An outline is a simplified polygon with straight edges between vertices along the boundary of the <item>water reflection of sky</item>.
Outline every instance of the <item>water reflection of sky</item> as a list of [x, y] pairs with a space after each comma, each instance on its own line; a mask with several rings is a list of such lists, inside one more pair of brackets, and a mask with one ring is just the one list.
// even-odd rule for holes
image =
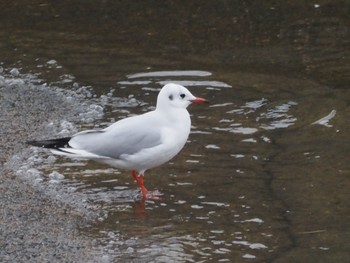
[[[232, 103], [216, 104], [211, 107], [223, 107], [227, 111], [223, 113], [224, 117], [219, 122], [220, 125], [212, 128], [215, 130], [248, 135], [253, 134], [261, 130], [270, 130], [286, 128], [295, 124], [297, 120], [290, 112], [292, 108], [297, 106], [297, 102], [291, 101], [275, 106], [271, 106], [268, 100], [263, 98], [255, 101], [247, 102], [243, 106], [232, 105]], [[252, 118], [250, 123], [254, 125], [253, 127], [245, 127], [240, 121], [247, 118]]]

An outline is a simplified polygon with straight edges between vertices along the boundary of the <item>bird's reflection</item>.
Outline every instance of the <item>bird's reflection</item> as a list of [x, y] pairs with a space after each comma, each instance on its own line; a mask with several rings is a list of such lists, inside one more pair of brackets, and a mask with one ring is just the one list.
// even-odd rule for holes
[[146, 199], [143, 198], [139, 200], [135, 200], [134, 205], [134, 210], [135, 214], [138, 219], [145, 220], [147, 219], [147, 215], [145, 207], [146, 207]]
[[148, 190], [146, 199], [143, 195], [140, 194], [135, 197], [134, 202], [134, 210], [136, 217], [142, 220], [146, 220], [147, 219], [146, 204], [153, 204], [156, 202], [162, 201], [162, 198], [163, 194], [157, 190], [153, 190], [155, 191], [149, 191]]

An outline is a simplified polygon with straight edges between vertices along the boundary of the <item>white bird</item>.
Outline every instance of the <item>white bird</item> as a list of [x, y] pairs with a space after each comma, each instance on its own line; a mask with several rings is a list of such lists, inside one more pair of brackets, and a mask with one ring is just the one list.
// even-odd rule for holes
[[56, 154], [77, 158], [89, 159], [104, 163], [116, 168], [131, 170], [134, 178], [141, 190], [143, 199], [151, 198], [143, 182], [143, 177], [146, 170], [160, 165], [168, 161], [178, 154], [185, 144], [188, 138], [190, 132], [191, 124], [190, 116], [187, 110], [188, 106], [193, 103], [208, 103], [206, 99], [194, 97], [189, 90], [182, 86], [177, 84], [169, 83], [164, 86], [159, 93], [157, 99], [156, 109], [141, 115], [126, 118], [119, 121], [102, 130], [89, 130], [80, 132], [70, 137], [49, 140], [37, 141], [28, 141], [27, 143], [31, 145], [50, 149]]

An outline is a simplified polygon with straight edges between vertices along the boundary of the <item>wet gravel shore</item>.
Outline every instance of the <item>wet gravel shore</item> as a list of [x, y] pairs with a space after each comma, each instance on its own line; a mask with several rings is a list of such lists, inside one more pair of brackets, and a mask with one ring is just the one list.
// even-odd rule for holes
[[95, 262], [94, 256], [91, 254], [92, 248], [91, 241], [82, 236], [77, 229], [84, 223], [84, 215], [75, 212], [74, 209], [61, 203], [48, 198], [45, 194], [6, 172], [2, 170], [0, 189], [0, 207], [1, 211], [0, 218], [0, 262]]
[[[0, 106], [1, 132], [0, 141], [1, 145], [0, 158], [1, 165], [0, 180], [0, 262], [105, 262], [102, 257], [97, 256], [96, 251], [93, 247], [92, 241], [78, 230], [93, 218], [87, 209], [82, 209], [85, 204], [77, 204], [76, 208], [73, 203], [63, 202], [59, 197], [53, 198], [54, 193], [50, 189], [46, 189], [44, 184], [40, 187], [35, 187], [34, 181], [39, 177], [32, 176], [28, 171], [30, 167], [25, 160], [31, 153], [30, 149], [24, 142], [31, 136], [43, 136], [42, 132], [49, 129], [46, 126], [50, 119], [57, 119], [58, 115], [69, 117], [66, 111], [70, 111], [72, 107], [71, 103], [77, 103], [76, 98], [67, 99], [66, 95], [49, 88], [44, 85], [35, 85], [23, 77], [5, 76], [0, 75]], [[18, 162], [24, 163], [21, 168]]]

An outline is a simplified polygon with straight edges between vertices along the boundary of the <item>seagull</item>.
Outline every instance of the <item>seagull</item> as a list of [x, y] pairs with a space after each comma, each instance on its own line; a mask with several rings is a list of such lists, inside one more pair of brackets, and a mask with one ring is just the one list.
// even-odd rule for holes
[[88, 159], [107, 164], [115, 168], [121, 169], [130, 170], [135, 181], [140, 188], [143, 199], [152, 199], [152, 194], [148, 191], [144, 185], [144, 175], [147, 170], [163, 164], [167, 162], [177, 155], [184, 146], [188, 138], [191, 127], [191, 120], [187, 107], [192, 104], [208, 103], [207, 99], [196, 97], [185, 87], [174, 83], [168, 83], [159, 91], [155, 110], [143, 114], [122, 119], [104, 129], [98, 130], [88, 130], [77, 133], [70, 137], [46, 140], [34, 141], [27, 141], [29, 145], [50, 149], [55, 154], [67, 156], [73, 158]]

